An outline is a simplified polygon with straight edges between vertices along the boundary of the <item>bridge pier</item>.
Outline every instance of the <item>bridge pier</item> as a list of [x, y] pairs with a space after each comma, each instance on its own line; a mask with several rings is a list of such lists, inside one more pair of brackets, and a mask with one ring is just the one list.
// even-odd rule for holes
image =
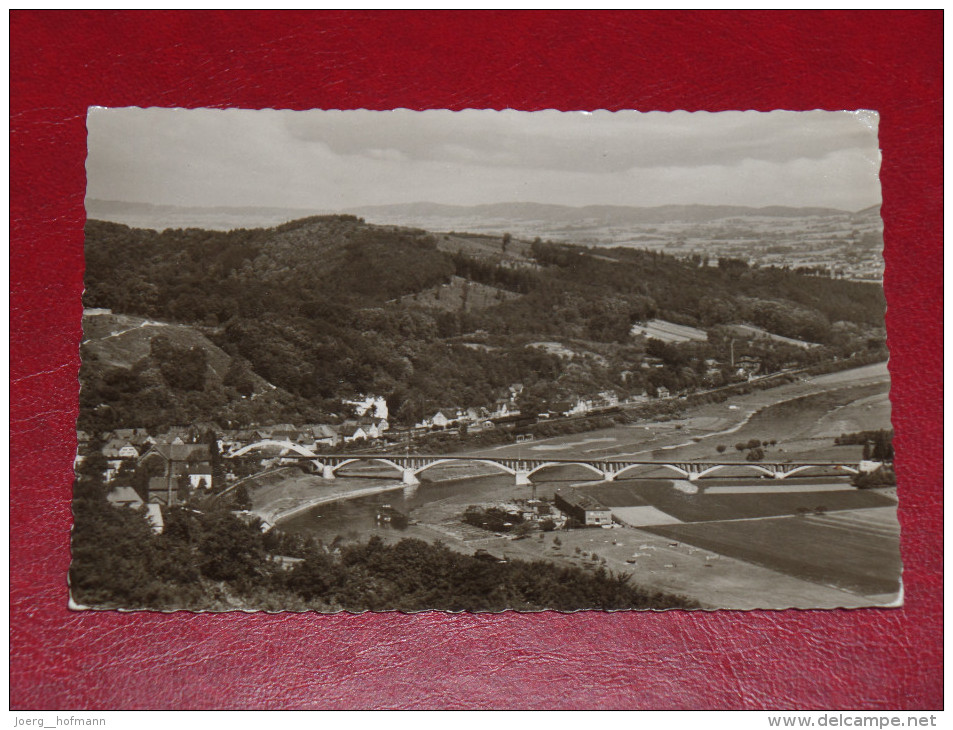
[[404, 468], [402, 474], [402, 481], [404, 485], [416, 487], [421, 483], [416, 476], [413, 469], [409, 468]]
[[517, 470], [515, 476], [516, 486], [530, 486], [532, 483], [528, 475], [529, 472], [525, 471], [521, 471]]
[[697, 481], [700, 477], [700, 473], [698, 472], [689, 471], [686, 475], [687, 481], [693, 482]]
[[322, 465], [322, 478], [326, 480], [332, 480], [336, 478], [332, 466], [328, 465]]

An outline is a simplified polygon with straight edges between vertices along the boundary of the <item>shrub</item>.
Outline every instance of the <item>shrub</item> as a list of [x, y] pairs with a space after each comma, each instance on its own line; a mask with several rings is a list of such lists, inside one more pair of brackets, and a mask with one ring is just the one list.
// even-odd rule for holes
[[893, 468], [884, 465], [871, 472], [858, 474], [852, 478], [851, 483], [858, 488], [865, 489], [881, 487], [892, 487], [896, 486], [896, 477]]
[[762, 448], [758, 447], [750, 450], [746, 456], [746, 461], [759, 461], [763, 460], [764, 456], [764, 452]]

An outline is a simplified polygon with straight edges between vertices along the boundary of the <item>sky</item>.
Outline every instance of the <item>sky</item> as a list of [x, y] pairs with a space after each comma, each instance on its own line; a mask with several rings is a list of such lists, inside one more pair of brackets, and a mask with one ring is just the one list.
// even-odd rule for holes
[[593, 204], [647, 206], [674, 204], [823, 206], [855, 211], [881, 202], [876, 112], [629, 112], [407, 111], [330, 111], [92, 108], [88, 115], [87, 198], [196, 207], [259, 206], [335, 211], [370, 205], [423, 202], [463, 205], [508, 202], [531, 202], [579, 206]]

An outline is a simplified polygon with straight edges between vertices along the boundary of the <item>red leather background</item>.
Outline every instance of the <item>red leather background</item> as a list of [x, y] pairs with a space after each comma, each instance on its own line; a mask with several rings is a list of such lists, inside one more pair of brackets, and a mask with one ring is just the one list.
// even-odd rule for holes
[[[942, 333], [942, 12], [797, 12], [407, 13], [65, 12], [14, 11], [11, 16], [11, 704], [14, 709], [234, 708], [583, 708], [935, 709], [941, 707]], [[198, 615], [67, 611], [66, 583], [83, 265], [85, 114], [89, 105], [342, 108], [690, 109], [873, 109], [880, 110], [889, 328], [906, 596], [903, 610], [495, 615]]]

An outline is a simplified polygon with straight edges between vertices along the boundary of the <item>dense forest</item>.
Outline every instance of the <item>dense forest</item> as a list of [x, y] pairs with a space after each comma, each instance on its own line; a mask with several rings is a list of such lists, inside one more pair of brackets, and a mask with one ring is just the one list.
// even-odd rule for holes
[[410, 611], [431, 610], [466, 611], [694, 608], [696, 604], [683, 597], [647, 591], [629, 584], [629, 577], [601, 569], [590, 573], [576, 567], [561, 567], [545, 561], [496, 563], [452, 551], [445, 546], [408, 538], [390, 545], [377, 538], [361, 543], [323, 545], [315, 540], [274, 530], [263, 535], [257, 518], [244, 520], [224, 506], [200, 511], [178, 507], [164, 509], [164, 531], [154, 534], [143, 511], [111, 506], [106, 500], [101, 474], [95, 467], [80, 468], [75, 488], [70, 589], [73, 601], [81, 605], [102, 608], [188, 610]]
[[[331, 418], [342, 411], [341, 400], [363, 392], [387, 396], [394, 420], [408, 424], [441, 407], [490, 405], [514, 382], [524, 383], [527, 396], [542, 402], [600, 389], [637, 392], [663, 385], [672, 389], [700, 383], [704, 358], [725, 358], [731, 336], [718, 326], [747, 321], [772, 333], [822, 344], [811, 350], [777, 344], [739, 343], [736, 352], [759, 355], [770, 367], [793, 361], [803, 365], [883, 347], [884, 298], [880, 286], [803, 275], [778, 268], [756, 268], [732, 259], [711, 265], [633, 249], [592, 249], [534, 241], [533, 245], [501, 242], [500, 255], [492, 258], [461, 245], [449, 251], [444, 238], [421, 230], [369, 225], [352, 216], [323, 216], [296, 221], [276, 228], [222, 232], [192, 229], [157, 232], [90, 220], [86, 225], [86, 307], [194, 327], [230, 358], [224, 373], [213, 370], [202, 352], [171, 339], [154, 341], [148, 355], [126, 368], [83, 354], [80, 428], [101, 430], [121, 425], [158, 426], [207, 419], [243, 424], [269, 419], [298, 422]], [[709, 330], [709, 342], [674, 346], [648, 343], [669, 367], [647, 374], [637, 370], [646, 348], [628, 335], [633, 323], [656, 317]], [[413, 294], [436, 291], [456, 277], [498, 289], [499, 300], [478, 308], [462, 305], [457, 311], [418, 306]], [[532, 345], [542, 340], [569, 344], [577, 354], [571, 359]]]

